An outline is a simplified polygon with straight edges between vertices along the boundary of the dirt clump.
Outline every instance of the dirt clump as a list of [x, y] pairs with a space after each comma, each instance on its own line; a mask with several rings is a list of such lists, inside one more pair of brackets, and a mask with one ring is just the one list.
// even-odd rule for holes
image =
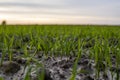
[[20, 65], [18, 63], [11, 61], [7, 61], [3, 62], [3, 63], [0, 67], [4, 74], [13, 74], [17, 73], [20, 69]]

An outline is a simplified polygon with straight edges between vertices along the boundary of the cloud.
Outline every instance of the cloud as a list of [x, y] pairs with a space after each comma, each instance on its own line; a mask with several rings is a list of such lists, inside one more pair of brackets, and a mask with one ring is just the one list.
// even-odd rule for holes
[[[51, 20], [54, 20], [58, 23], [57, 21], [65, 23], [78, 23], [82, 22], [94, 23], [106, 23], [110, 22], [114, 24], [115, 23], [119, 23], [120, 15], [120, 1], [118, 0], [23, 0], [25, 1], [19, 0], [0, 0], [0, 18], [5, 19], [11, 19], [9, 20], [17, 19], [19, 21], [18, 19], [23, 18], [24, 18], [24, 20], [34, 19], [35, 18], [37, 20], [41, 18], [43, 19], [43, 18], [47, 19], [47, 22], [49, 19], [51, 23]], [[82, 20], [84, 21], [81, 21]]]

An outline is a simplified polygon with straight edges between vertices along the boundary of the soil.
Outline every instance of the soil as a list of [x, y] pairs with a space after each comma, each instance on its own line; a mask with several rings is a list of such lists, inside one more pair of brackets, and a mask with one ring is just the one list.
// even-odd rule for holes
[[[30, 59], [21, 57], [17, 57], [19, 54], [19, 56], [22, 55], [21, 52], [17, 52], [14, 56], [13, 61], [9, 61], [7, 55], [3, 63], [0, 67], [0, 77], [4, 78], [6, 80], [23, 80], [29, 69], [29, 67], [32, 67], [30, 73], [29, 72], [30, 80], [38, 80], [37, 73], [41, 74], [43, 70], [44, 72], [44, 76], [45, 76], [44, 80], [70, 80], [72, 74], [73, 68], [74, 62], [75, 64], [76, 57], [74, 56], [70, 57], [64, 56], [63, 57], [57, 56], [56, 57], [54, 56], [50, 57], [50, 56], [38, 55], [34, 56], [39, 62], [39, 63], [43, 64], [44, 67], [42, 69], [39, 65], [38, 67], [35, 62]], [[82, 54], [81, 58], [78, 60], [77, 67], [77, 71], [76, 75], [75, 80], [116, 80], [116, 74], [114, 75], [111, 75], [117, 71], [120, 76], [120, 67], [118, 68], [115, 67], [115, 64], [113, 64], [112, 68], [106, 67], [106, 63], [105, 62], [101, 62], [104, 63], [101, 65], [105, 67], [101, 67], [100, 71], [99, 75], [100, 74], [99, 78], [97, 78], [96, 73], [96, 65], [94, 60], [89, 58], [90, 57], [86, 54]], [[113, 63], [115, 63], [115, 57], [113, 57]], [[2, 54], [3, 53], [0, 53], [0, 59]], [[29, 65], [28, 63], [29, 61]], [[113, 78], [111, 77], [113, 76]]]

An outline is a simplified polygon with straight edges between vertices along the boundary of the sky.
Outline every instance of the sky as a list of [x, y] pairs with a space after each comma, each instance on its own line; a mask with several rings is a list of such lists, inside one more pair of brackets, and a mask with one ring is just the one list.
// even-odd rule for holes
[[6, 20], [8, 24], [108, 24], [119, 25], [120, 23], [120, 0], [0, 0], [0, 22], [3, 22], [1, 21]]

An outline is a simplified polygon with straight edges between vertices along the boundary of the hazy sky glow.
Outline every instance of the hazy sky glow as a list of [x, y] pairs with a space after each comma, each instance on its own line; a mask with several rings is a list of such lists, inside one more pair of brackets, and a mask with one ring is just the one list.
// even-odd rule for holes
[[6, 21], [10, 24], [23, 24], [21, 23], [28, 24], [48, 24], [120, 24], [120, 0], [0, 0], [0, 22], [3, 20], [8, 20]]

